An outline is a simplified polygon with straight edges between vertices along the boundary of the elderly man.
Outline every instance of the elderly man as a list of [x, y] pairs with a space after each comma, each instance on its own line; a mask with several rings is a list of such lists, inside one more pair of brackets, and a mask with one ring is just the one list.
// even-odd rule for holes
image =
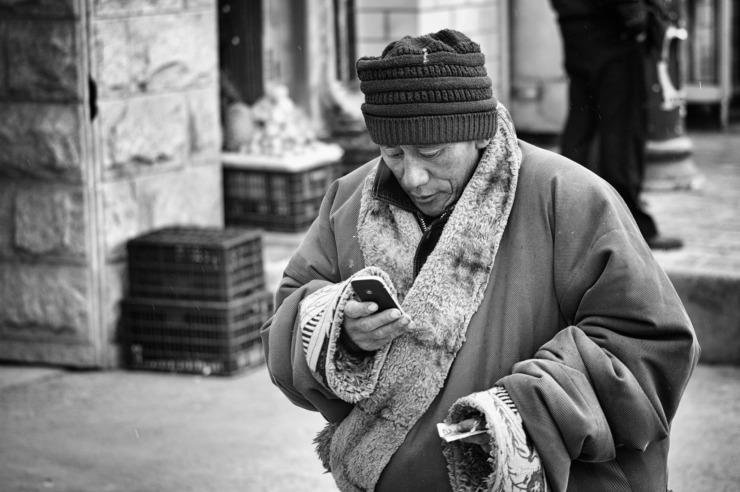
[[[619, 194], [599, 177], [572, 161], [518, 140], [506, 109], [494, 99], [479, 46], [459, 31], [447, 30], [392, 42], [379, 57], [360, 58], [357, 67], [365, 102], [362, 107], [369, 134], [380, 147], [380, 157], [334, 183], [325, 197], [320, 214], [286, 268], [276, 299], [278, 308], [262, 332], [271, 379], [295, 405], [322, 413], [329, 424], [316, 438], [318, 454], [341, 490], [642, 490], [666, 490], [670, 423], [700, 353], [694, 332], [675, 290], [653, 257]], [[378, 310], [377, 302], [359, 302], [350, 282], [361, 274], [383, 278], [403, 309]], [[485, 432], [449, 442], [438, 437], [438, 422], [460, 432], [479, 428]]]

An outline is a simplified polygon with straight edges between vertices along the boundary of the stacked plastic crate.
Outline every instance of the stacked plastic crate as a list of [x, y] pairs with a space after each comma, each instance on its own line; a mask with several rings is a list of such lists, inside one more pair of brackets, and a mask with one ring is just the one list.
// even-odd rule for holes
[[172, 227], [154, 231], [130, 240], [127, 245], [130, 296], [122, 302], [124, 361], [128, 368], [217, 375], [229, 375], [264, 362], [259, 329], [273, 312], [273, 295], [265, 289], [261, 234], [258, 230], [231, 228], [221, 229]]
[[268, 231], [297, 232], [307, 229], [318, 215], [322, 200], [331, 183], [341, 175], [341, 159], [344, 152], [338, 145], [316, 143], [311, 149], [296, 155], [277, 156], [230, 153], [222, 153], [225, 222], [227, 226], [243, 226], [258, 227]]

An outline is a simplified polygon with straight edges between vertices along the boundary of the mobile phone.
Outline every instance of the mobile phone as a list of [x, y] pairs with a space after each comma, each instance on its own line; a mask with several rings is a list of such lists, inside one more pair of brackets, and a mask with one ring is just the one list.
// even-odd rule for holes
[[375, 302], [378, 306], [378, 312], [390, 309], [397, 309], [403, 313], [403, 310], [390, 293], [389, 288], [382, 278], [375, 276], [357, 276], [350, 282], [358, 298], [364, 302]]

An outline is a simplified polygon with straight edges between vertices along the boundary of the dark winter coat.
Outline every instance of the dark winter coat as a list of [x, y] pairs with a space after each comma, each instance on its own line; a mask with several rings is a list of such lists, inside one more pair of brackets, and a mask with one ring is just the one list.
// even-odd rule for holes
[[[436, 247], [414, 280], [412, 260], [421, 232], [413, 216], [373, 194], [378, 158], [335, 183], [327, 193], [319, 216], [289, 264], [277, 294], [278, 311], [262, 330], [271, 379], [295, 405], [321, 412], [331, 424], [318, 438], [319, 451], [341, 490], [426, 491], [472, 490], [485, 480], [489, 463], [472, 457], [448, 464], [435, 428], [458, 399], [502, 385], [508, 390], [540, 455], [553, 491], [653, 491], [666, 490], [670, 423], [700, 353], [694, 331], [675, 290], [648, 248], [619, 195], [605, 182], [586, 169], [558, 155], [517, 141], [506, 111], [500, 107], [498, 132], [455, 208]], [[318, 380], [308, 367], [297, 327], [301, 300], [322, 288], [340, 283], [370, 264], [387, 272], [398, 291], [404, 309], [422, 329], [402, 336], [359, 365], [343, 359], [334, 339], [327, 357], [327, 383]]]

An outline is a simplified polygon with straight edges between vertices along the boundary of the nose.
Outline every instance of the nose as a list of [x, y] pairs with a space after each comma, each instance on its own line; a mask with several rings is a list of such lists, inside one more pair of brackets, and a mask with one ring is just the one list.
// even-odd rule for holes
[[405, 189], [410, 190], [425, 185], [429, 180], [429, 174], [422, 164], [414, 158], [409, 156], [404, 159], [404, 173], [402, 179], [402, 184]]

